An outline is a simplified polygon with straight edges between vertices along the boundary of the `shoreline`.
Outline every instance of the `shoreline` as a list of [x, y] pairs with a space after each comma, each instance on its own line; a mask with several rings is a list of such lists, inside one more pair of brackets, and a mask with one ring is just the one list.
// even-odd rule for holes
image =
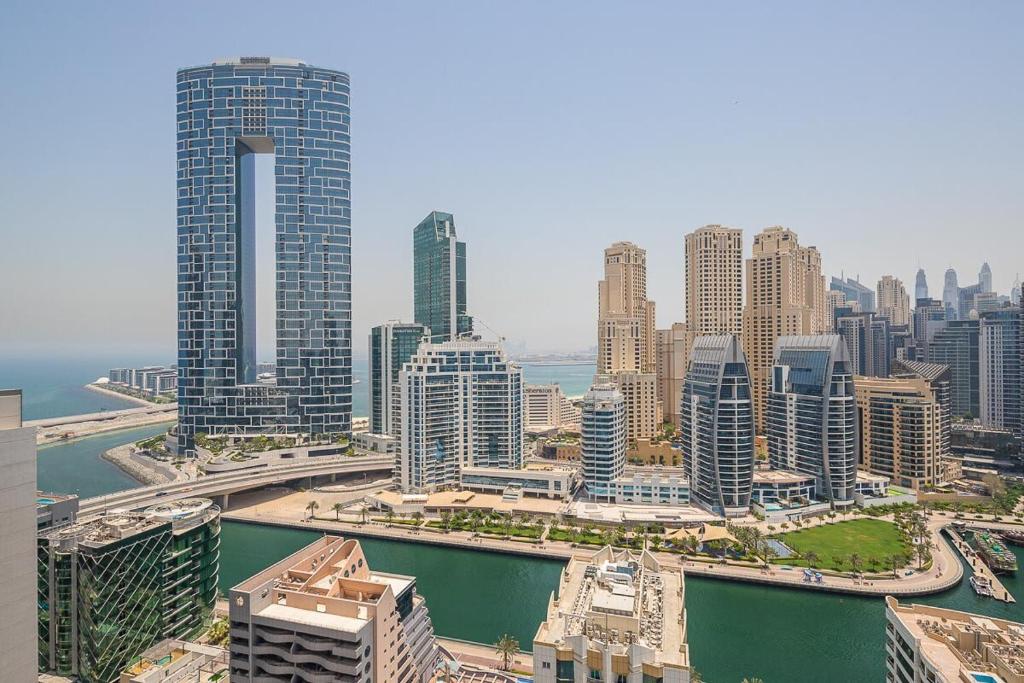
[[37, 446], [47, 446], [72, 442], [91, 437], [121, 431], [162, 424], [177, 422], [177, 412], [170, 414], [153, 414], [137, 416], [120, 421], [114, 420], [91, 422], [73, 423], [50, 428], [37, 427], [36, 442]]
[[[573, 557], [589, 558], [599, 547], [574, 548], [566, 545], [540, 545], [490, 538], [464, 538], [446, 534], [420, 531], [415, 533], [407, 528], [386, 527], [382, 524], [362, 524], [319, 519], [300, 521], [241, 510], [233, 512], [229, 510], [221, 514], [223, 520], [248, 524], [280, 527], [402, 542], [408, 542], [482, 552], [516, 555], [564, 562]], [[898, 585], [900, 580], [876, 578], [865, 583], [841, 582], [842, 577], [833, 577], [836, 583], [812, 584], [798, 580], [799, 574], [775, 568], [771, 574], [765, 574], [751, 567], [704, 562], [678, 555], [656, 552], [655, 556], [664, 561], [678, 563], [686, 574], [698, 577], [814, 592], [877, 598], [887, 595], [906, 597], [933, 595], [951, 590], [962, 581], [964, 570], [960, 559], [955, 559], [955, 569], [940, 581], [924, 583], [904, 580], [904, 585]], [[947, 540], [941, 537], [942, 551], [953, 554]]]
[[147, 468], [132, 459], [130, 449], [134, 446], [133, 442], [106, 450], [100, 457], [113, 465], [143, 486], [167, 483], [170, 481], [152, 469]]
[[143, 399], [103, 387], [94, 383], [84, 385], [85, 389], [124, 400], [127, 402], [149, 407], [158, 407], [165, 404], [161, 404]]

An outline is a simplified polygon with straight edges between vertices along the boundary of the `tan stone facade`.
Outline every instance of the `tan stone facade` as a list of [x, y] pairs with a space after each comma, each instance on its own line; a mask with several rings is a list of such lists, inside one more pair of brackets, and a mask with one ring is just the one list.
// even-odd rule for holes
[[636, 439], [635, 445], [627, 450], [627, 461], [631, 463], [640, 463], [644, 465], [658, 465], [672, 467], [681, 465], [682, 455], [680, 450], [673, 447], [669, 441], [663, 441], [655, 442], [648, 438]]
[[680, 403], [687, 364], [694, 337], [684, 323], [674, 323], [670, 329], [657, 330], [657, 344], [656, 367], [658, 397], [662, 404], [663, 418], [666, 422], [670, 422], [678, 429], [680, 425]]
[[595, 378], [595, 383], [609, 383], [614, 385], [623, 396], [626, 413], [626, 436], [628, 444], [642, 438], [648, 438], [658, 433], [663, 422], [663, 407], [658, 395], [657, 376], [653, 373], [638, 373], [620, 372], [615, 374], [600, 375]]
[[742, 275], [743, 261], [742, 230], [718, 225], [707, 225], [685, 236], [685, 279], [686, 321], [694, 336], [722, 334], [740, 335], [742, 323]]
[[629, 372], [653, 373], [655, 369], [655, 305], [646, 298], [646, 251], [630, 242], [617, 242], [604, 251], [604, 277], [598, 284], [598, 373]]
[[821, 273], [821, 256], [815, 247], [801, 247], [795, 232], [776, 226], [767, 228], [754, 237], [752, 258], [748, 259], [746, 272], [747, 302], [743, 317], [743, 342], [753, 390], [756, 429], [763, 432], [763, 417], [776, 339], [785, 335], [808, 335], [826, 332], [827, 311], [824, 279]]
[[878, 282], [876, 287], [877, 301], [877, 314], [888, 317], [892, 325], [911, 325], [911, 303], [908, 295], [901, 280], [889, 275], [885, 275]]
[[854, 378], [861, 434], [860, 443], [860, 468], [879, 475], [887, 476], [894, 485], [917, 489], [941, 483], [945, 474], [942, 456], [944, 419], [942, 406], [927, 380], [919, 378], [882, 378], [858, 376]]

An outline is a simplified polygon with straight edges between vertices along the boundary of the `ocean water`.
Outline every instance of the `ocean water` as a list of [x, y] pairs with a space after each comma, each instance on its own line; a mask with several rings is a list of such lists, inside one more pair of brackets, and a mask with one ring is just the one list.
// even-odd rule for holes
[[[96, 357], [77, 359], [21, 358], [0, 358], [0, 388], [22, 388], [24, 419], [31, 420], [137, 407], [135, 403], [85, 389], [85, 385], [107, 375], [111, 367], [169, 363], [166, 359], [146, 358]], [[580, 396], [590, 388], [596, 368], [594, 364], [577, 365], [523, 365], [524, 381], [530, 384], [558, 383], [567, 396]], [[353, 416], [365, 418], [368, 414], [368, 360], [356, 358], [353, 362]]]

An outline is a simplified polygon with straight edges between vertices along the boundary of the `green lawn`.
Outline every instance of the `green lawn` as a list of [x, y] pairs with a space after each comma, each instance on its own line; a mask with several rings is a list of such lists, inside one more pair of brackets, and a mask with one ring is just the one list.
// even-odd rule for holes
[[[849, 557], [853, 554], [859, 555], [862, 560], [861, 571], [884, 571], [891, 568], [886, 559], [893, 554], [901, 554], [905, 556], [902, 566], [909, 562], [912, 549], [903, 539], [898, 528], [892, 523], [874, 519], [859, 519], [789, 532], [778, 536], [786, 545], [801, 554], [812, 551], [818, 555], [817, 567], [850, 571]], [[801, 558], [776, 559], [777, 563], [801, 566], [806, 564]]]

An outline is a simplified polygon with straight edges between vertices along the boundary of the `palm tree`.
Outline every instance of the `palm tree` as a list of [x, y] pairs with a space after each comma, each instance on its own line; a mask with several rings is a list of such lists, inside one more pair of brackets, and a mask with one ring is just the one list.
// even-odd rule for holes
[[813, 551], [807, 551], [804, 555], [804, 559], [807, 563], [809, 567], [814, 568], [816, 567], [816, 564], [820, 558], [819, 558], [818, 554]]
[[495, 645], [496, 653], [500, 655], [502, 659], [503, 669], [507, 671], [510, 670], [515, 657], [520, 651], [518, 640], [506, 633], [501, 636]]
[[510, 513], [502, 518], [502, 525], [505, 537], [510, 537], [510, 533], [513, 523], [513, 518], [511, 513]]
[[360, 510], [361, 523], [365, 525], [367, 523], [369, 515], [369, 511], [366, 505], [363, 505]]
[[308, 519], [312, 519], [316, 510], [321, 506], [315, 501], [311, 501], [306, 505], [306, 510], [309, 512]]
[[484, 513], [478, 509], [474, 509], [470, 515], [470, 527], [474, 532], [479, 527], [484, 517]]
[[918, 560], [919, 570], [923, 568], [923, 564], [924, 560], [930, 557], [931, 550], [935, 545], [928, 540], [922, 540], [914, 545], [914, 551]]
[[332, 505], [332, 509], [336, 515], [336, 520], [340, 521], [340, 511], [344, 508], [344, 504], [340, 503], [341, 502], [337, 502]]
[[390, 526], [394, 520], [395, 514], [393, 509], [388, 509], [385, 514], [385, 517], [387, 525]]
[[848, 562], [852, 569], [854, 574], [859, 573], [859, 569], [863, 564], [863, 560], [859, 554], [853, 553], [848, 557]]
[[446, 510], [441, 513], [440, 518], [442, 528], [446, 531], [450, 529], [452, 521], [452, 512]]
[[412, 514], [412, 518], [417, 527], [421, 523], [423, 516], [422, 512], [416, 511]]
[[687, 536], [684, 543], [686, 550], [695, 555], [699, 548], [700, 543], [695, 536]]
[[901, 554], [897, 553], [893, 553], [886, 557], [886, 563], [891, 566], [893, 573], [893, 577], [897, 579], [897, 570], [902, 562], [903, 558]]

